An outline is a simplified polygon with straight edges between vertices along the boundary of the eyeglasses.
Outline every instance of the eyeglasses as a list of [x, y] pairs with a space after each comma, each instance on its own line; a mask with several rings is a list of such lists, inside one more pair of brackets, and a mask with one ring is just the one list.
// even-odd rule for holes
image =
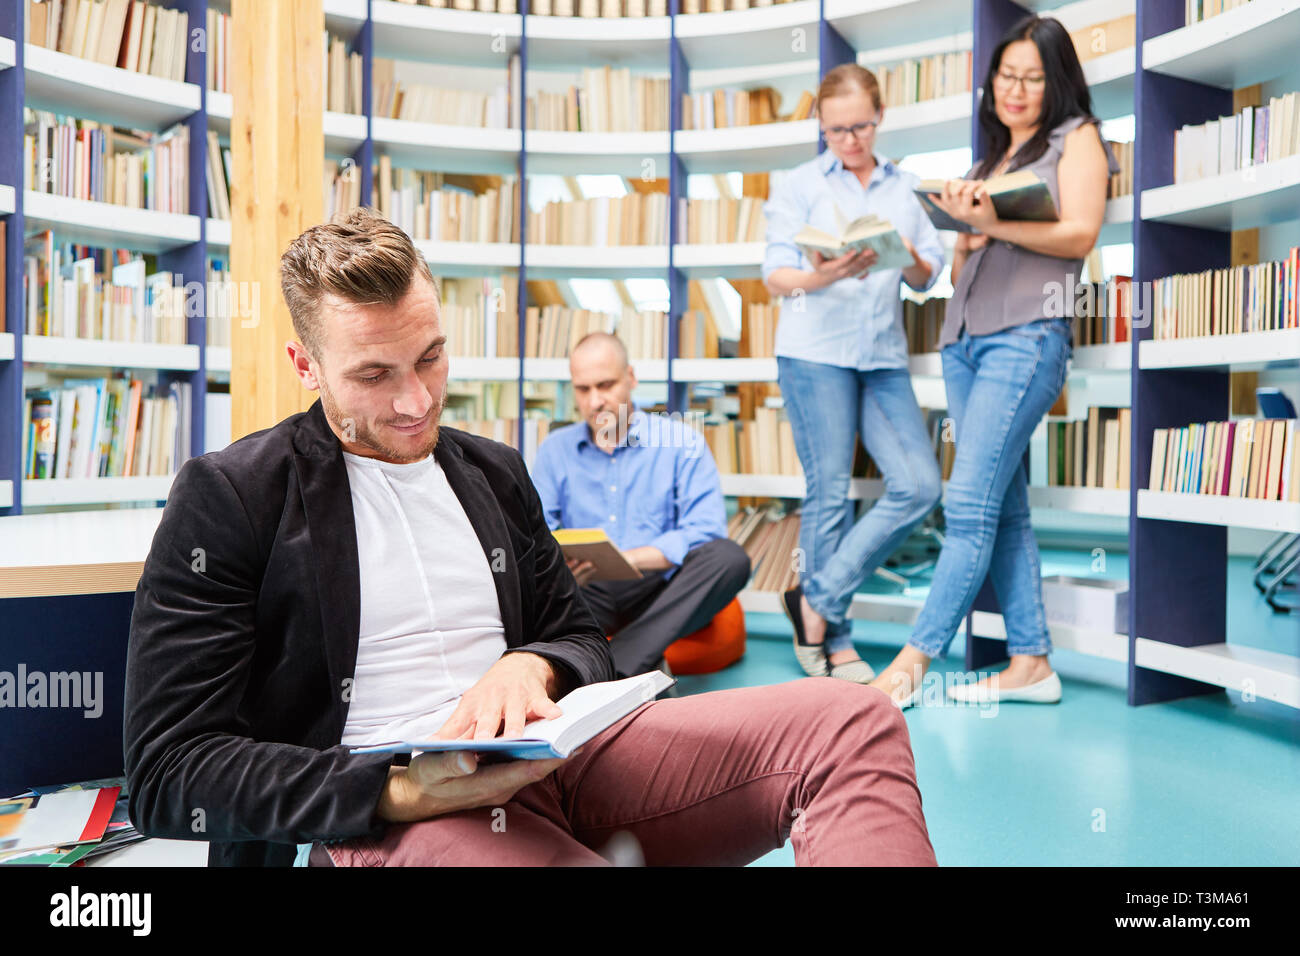
[[1045, 75], [1039, 74], [1022, 76], [999, 70], [994, 76], [994, 81], [1004, 88], [1011, 89], [1019, 83], [1025, 91], [1039, 92], [1044, 89], [1046, 81]]
[[868, 121], [848, 127], [838, 126], [822, 129], [821, 133], [827, 141], [840, 141], [850, 134], [857, 138], [863, 138], [869, 130], [874, 130], [878, 125], [878, 121]]

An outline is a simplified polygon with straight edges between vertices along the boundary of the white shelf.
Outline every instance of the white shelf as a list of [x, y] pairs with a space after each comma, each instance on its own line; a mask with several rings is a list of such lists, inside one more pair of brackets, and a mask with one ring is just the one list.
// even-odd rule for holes
[[7, 215], [14, 212], [16, 208], [14, 187], [9, 185], [0, 185], [0, 215]]
[[1258, 370], [1272, 366], [1293, 366], [1300, 362], [1300, 329], [1292, 329], [1155, 340], [1150, 338], [1139, 343], [1139, 368], [1144, 369], [1199, 368], [1238, 371]]
[[0, 508], [10, 508], [13, 504], [13, 481], [7, 480], [0, 480]]
[[466, 276], [498, 271], [502, 269], [518, 269], [520, 258], [520, 246], [516, 243], [479, 243], [418, 240], [414, 244], [430, 265], [431, 271], [437, 276]]
[[931, 39], [938, 35], [968, 33], [972, 28], [972, 4], [963, 0], [825, 0], [825, 15], [827, 20], [856, 51], [890, 47]]
[[674, 133], [674, 147], [689, 173], [750, 172], [789, 169], [817, 156], [818, 128], [816, 118], [796, 121], [712, 129], [681, 130]]
[[1106, 371], [1131, 371], [1131, 342], [1122, 342], [1078, 347], [1073, 350], [1070, 366], [1070, 373]]
[[629, 67], [666, 73], [668, 68], [668, 46], [671, 26], [669, 17], [588, 18], [528, 15], [525, 29], [528, 39], [528, 69], [576, 69], [597, 64], [608, 64], [615, 68]]
[[34, 109], [49, 110], [132, 128], [161, 130], [183, 120], [202, 108], [202, 92], [196, 84], [174, 81], [98, 63], [27, 43], [24, 52], [24, 77], [26, 105]]
[[717, 68], [691, 68], [689, 72], [689, 85], [692, 93], [724, 86], [746, 86], [750, 84], [766, 84], [793, 77], [803, 77], [806, 81], [806, 88], [811, 91], [818, 83], [819, 60], [814, 56], [809, 59], [792, 60], [787, 62], [758, 64]]
[[154, 477], [131, 477], [23, 480], [22, 496], [24, 508], [76, 504], [91, 504], [166, 500], [174, 475]]
[[452, 354], [449, 358], [449, 379], [455, 381], [516, 381], [519, 376], [519, 360], [515, 358], [481, 357], [459, 357]]
[[[914, 623], [924, 603], [923, 598], [906, 595], [882, 595], [854, 594], [848, 613], [849, 619], [863, 619], [909, 625]], [[745, 612], [750, 613], [768, 613], [783, 614], [780, 592], [755, 590], [751, 588], [746, 588], [737, 595]]]
[[722, 276], [730, 278], [759, 278], [766, 249], [766, 242], [708, 244], [676, 244], [673, 248], [673, 265], [691, 278]]
[[25, 364], [34, 363], [69, 366], [179, 370], [197, 370], [199, 366], [199, 348], [195, 345], [170, 345], [146, 343], [135, 343], [51, 336], [25, 335], [23, 342], [23, 359]]
[[577, 174], [613, 174], [637, 178], [648, 172], [652, 177], [666, 175], [671, 133], [667, 131], [646, 131], [617, 133], [528, 130], [527, 135], [527, 173], [531, 175], [540, 173], [569, 176]]
[[1116, 197], [1107, 201], [1102, 227], [1097, 240], [1096, 246], [1132, 244], [1133, 198], [1131, 194], [1126, 196]]
[[1140, 667], [1185, 677], [1239, 692], [1249, 688], [1258, 697], [1300, 709], [1300, 659], [1293, 656], [1234, 644], [1224, 643], [1184, 647], [1139, 637], [1134, 643], [1135, 664]]
[[[790, 499], [802, 499], [805, 495], [805, 478], [801, 475], [795, 476], [771, 474], [719, 474], [723, 496], [768, 497]], [[848, 495], [850, 500], [879, 498], [883, 493], [883, 483], [881, 479], [851, 478]]]
[[[707, 64], [710, 69], [788, 62], [816, 54], [820, 20], [818, 0], [796, 0], [786, 3], [744, 10], [678, 16], [673, 27], [688, 64]], [[800, 36], [803, 43], [803, 49], [792, 49]]]
[[206, 93], [209, 128], [222, 132], [228, 133], [230, 122], [233, 116], [233, 98], [232, 94], [209, 89]]
[[[373, 0], [372, 21], [374, 53], [376, 57], [436, 62], [440, 64], [506, 68], [510, 54], [519, 50], [522, 18], [517, 14], [488, 13], [411, 5], [384, 0]], [[494, 42], [499, 36], [504, 44]]]
[[229, 373], [232, 368], [232, 349], [228, 346], [205, 346], [206, 369], [208, 373]]
[[206, 241], [209, 251], [216, 249], [229, 250], [231, 244], [232, 224], [229, 220], [220, 220], [208, 218], [206, 225]]
[[123, 246], [143, 253], [158, 253], [198, 241], [200, 232], [199, 220], [197, 216], [130, 208], [107, 203], [71, 198], [26, 190], [23, 199], [25, 225], [29, 231], [51, 228], [55, 230], [58, 241], [100, 246]]
[[1208, 19], [1147, 40], [1143, 50], [1143, 69], [1222, 88], [1237, 89], [1273, 78], [1295, 67], [1297, 59], [1297, 40], [1300, 36], [1300, 0], [1256, 0]]
[[1138, 516], [1142, 518], [1257, 529], [1278, 533], [1300, 533], [1300, 503], [1213, 495], [1154, 491], [1142, 489], [1137, 492]]
[[1295, 220], [1300, 216], [1300, 154], [1271, 162], [1187, 183], [1164, 186], [1143, 191], [1141, 205], [1143, 219], [1225, 231], [1246, 229]]
[[914, 353], [908, 355], [908, 365], [910, 373], [915, 376], [943, 378], [941, 354], [937, 352], [929, 352], [927, 353]]
[[1028, 491], [1030, 508], [1047, 509], [1124, 517], [1129, 515], [1129, 490], [1090, 487], [1050, 486], [1030, 485]]
[[625, 278], [642, 277], [662, 277], [668, 267], [668, 247], [643, 245], [601, 247], [574, 245], [525, 245], [525, 261], [529, 278], [558, 278], [603, 277]]
[[6, 37], [0, 37], [0, 70], [6, 69], [12, 67], [16, 64], [16, 48], [13, 40]]
[[1135, 113], [1135, 73], [1136, 47], [1129, 47], [1088, 60], [1082, 64], [1084, 75], [1089, 87], [1094, 114], [1102, 119], [1110, 119]]
[[14, 333], [0, 333], [0, 361], [11, 360], [14, 356]]
[[887, 109], [877, 133], [876, 152], [895, 159], [918, 153], [959, 148], [970, 145], [972, 93], [966, 92], [954, 95]]
[[723, 358], [719, 359], [678, 359], [673, 362], [673, 379], [678, 382], [714, 382], [733, 383], [756, 382], [775, 382], [777, 378], [777, 363], [775, 358]]
[[324, 150], [327, 157], [348, 157], [353, 155], [365, 141], [367, 133], [367, 123], [365, 115], [338, 112], [326, 110], [323, 115]]
[[[163, 512], [161, 508], [129, 509], [0, 517], [0, 569], [66, 567], [144, 563]], [[57, 485], [59, 480], [27, 480], [23, 486], [24, 505], [32, 485]], [[155, 481], [159, 479], [86, 479], [100, 482]]]
[[330, 32], [347, 41], [351, 41], [364, 25], [367, 17], [367, 0], [324, 0], [323, 4], [326, 27]]
[[[524, 363], [524, 376], [526, 381], [549, 381], [566, 382], [570, 380], [569, 362], [568, 358], [525, 358]], [[666, 382], [667, 378], [667, 362], [663, 359], [634, 359], [629, 360], [639, 382], [646, 383]]]
[[[376, 117], [371, 120], [376, 154], [387, 154], [396, 166], [407, 166], [417, 169], [436, 169], [449, 172], [489, 173], [508, 174], [516, 171], [521, 143], [520, 130], [455, 126]], [[474, 16], [494, 16], [490, 14], [468, 14]]]
[[[1101, 658], [1127, 663], [1129, 639], [1126, 635], [1092, 630], [1064, 624], [1048, 622], [1048, 631], [1054, 650], [1065, 649]], [[977, 637], [999, 640], [1006, 640], [1005, 618], [999, 613], [980, 611], [972, 611], [972, 631]]]

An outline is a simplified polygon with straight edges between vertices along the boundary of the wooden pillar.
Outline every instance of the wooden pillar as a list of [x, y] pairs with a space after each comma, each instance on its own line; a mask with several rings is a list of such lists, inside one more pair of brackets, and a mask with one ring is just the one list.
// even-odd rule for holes
[[292, 240], [324, 219], [322, 180], [323, 114], [322, 38], [324, 27], [322, 0], [232, 0], [232, 92], [231, 275], [240, 307], [232, 310], [232, 440], [271, 425], [310, 406], [318, 394], [302, 388], [285, 353], [285, 342], [296, 338], [279, 286], [279, 259]]

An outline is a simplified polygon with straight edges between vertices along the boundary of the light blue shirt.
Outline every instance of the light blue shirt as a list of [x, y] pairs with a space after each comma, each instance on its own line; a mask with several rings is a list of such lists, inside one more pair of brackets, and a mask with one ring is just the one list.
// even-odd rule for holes
[[[936, 281], [945, 261], [939, 235], [912, 192], [920, 179], [878, 156], [866, 189], [829, 149], [785, 174], [777, 190], [765, 204], [767, 250], [762, 267], [763, 279], [782, 266], [810, 270], [813, 265], [792, 240], [805, 224], [838, 235], [837, 206], [846, 222], [869, 213], [890, 221], [900, 234], [908, 238], [932, 270], [926, 289]], [[901, 269], [871, 271], [864, 281], [849, 276], [819, 291], [782, 299], [775, 343], [775, 355], [863, 370], [907, 367], [907, 346], [900, 295]]]
[[621, 551], [648, 545], [658, 548], [674, 566], [665, 573], [670, 577], [691, 548], [726, 535], [725, 505], [715, 464], [707, 444], [697, 430], [676, 419], [634, 410], [629, 420], [625, 442], [606, 455], [593, 441], [585, 420], [557, 429], [540, 445], [531, 470], [549, 528], [602, 528]]

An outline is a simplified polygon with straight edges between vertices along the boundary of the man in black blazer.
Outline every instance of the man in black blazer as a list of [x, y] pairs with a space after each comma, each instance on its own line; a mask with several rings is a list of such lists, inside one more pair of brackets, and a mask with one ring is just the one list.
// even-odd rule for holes
[[[438, 425], [449, 370], [436, 293], [428, 268], [405, 234], [367, 209], [302, 234], [282, 259], [282, 286], [300, 340], [286, 347], [303, 384], [322, 393], [313, 407], [215, 453], [186, 461], [176, 478], [137, 590], [128, 653], [124, 739], [132, 821], [146, 835], [210, 841], [211, 865], [286, 865], [310, 845], [312, 864], [456, 862], [600, 862], [592, 848], [623, 828], [641, 840], [647, 862], [745, 862], [778, 845], [792, 829], [800, 862], [933, 863], [904, 723], [885, 694], [818, 678], [646, 704], [589, 742], [580, 757], [479, 766], [447, 754], [421, 754], [408, 762], [385, 754], [353, 755], [343, 743], [355, 687], [363, 606], [376, 603], [360, 567], [357, 519], [344, 453], [403, 464], [434, 459], [476, 537], [495, 589], [500, 656], [449, 699], [441, 737], [516, 735], [527, 720], [559, 713], [553, 702], [574, 687], [615, 678], [606, 640], [581, 600], [519, 454], [501, 444]], [[487, 815], [503, 807], [510, 813], [509, 837], [496, 832]], [[731, 826], [700, 817], [701, 805], [726, 814]], [[741, 809], [755, 821], [736, 830]], [[416, 656], [410, 667], [442, 667]]]

